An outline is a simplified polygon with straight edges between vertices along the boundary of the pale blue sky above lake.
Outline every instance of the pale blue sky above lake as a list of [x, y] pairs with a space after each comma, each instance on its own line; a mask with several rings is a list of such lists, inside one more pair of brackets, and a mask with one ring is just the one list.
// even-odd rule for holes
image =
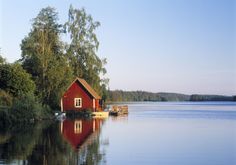
[[98, 36], [100, 41], [100, 45], [98, 53], [100, 57], [106, 57], [108, 62], [106, 67], [108, 71], [107, 75], [110, 79], [110, 89], [137, 90], [144, 90], [154, 92], [177, 92], [189, 94], [197, 93], [202, 94], [222, 94], [231, 95], [236, 94], [236, 0], [128, 0], [50, 0], [46, 1], [40, 0], [36, 1], [30, 0], [19, 1], [7, 0], [1, 0], [0, 5], [0, 45], [3, 56], [7, 58], [9, 62], [13, 62], [21, 57], [20, 44], [22, 39], [30, 32], [31, 24], [31, 19], [37, 16], [38, 12], [44, 7], [51, 6], [56, 8], [59, 13], [60, 22], [62, 23], [66, 21], [70, 3], [76, 8], [83, 7], [93, 16], [94, 20], [100, 21], [101, 25], [97, 31]]

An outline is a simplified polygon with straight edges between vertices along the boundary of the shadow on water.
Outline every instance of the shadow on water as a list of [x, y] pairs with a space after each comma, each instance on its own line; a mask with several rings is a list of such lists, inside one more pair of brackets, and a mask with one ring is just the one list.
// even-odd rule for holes
[[34, 124], [22, 125], [17, 125], [11, 128], [4, 129], [0, 129], [0, 164], [18, 164], [41, 165], [49, 165], [86, 164], [98, 164], [103, 161], [104, 164], [105, 160], [104, 156], [106, 153], [100, 151], [100, 145], [102, 145], [99, 139], [100, 134], [101, 126], [103, 122], [101, 119], [92, 119], [88, 120], [82, 119], [77, 119], [75, 120], [66, 120], [62, 122], [47, 122]]

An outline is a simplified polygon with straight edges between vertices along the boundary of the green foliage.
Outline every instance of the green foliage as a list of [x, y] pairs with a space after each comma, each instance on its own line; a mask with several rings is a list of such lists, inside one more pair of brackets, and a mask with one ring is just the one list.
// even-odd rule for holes
[[9, 126], [11, 124], [11, 120], [9, 112], [9, 110], [7, 109], [0, 108], [0, 129], [1, 127], [0, 132], [2, 131], [6, 131], [3, 129], [6, 129], [8, 125]]
[[30, 92], [33, 93], [35, 89], [35, 85], [33, 81], [31, 79], [31, 75], [26, 72], [22, 67], [20, 64], [16, 63], [12, 64], [4, 64], [0, 65], [0, 87], [3, 91], [4, 90], [9, 93], [15, 97], [25, 94]]
[[0, 89], [0, 106], [11, 106], [12, 104], [12, 100], [13, 100], [12, 96], [3, 90]]
[[61, 97], [62, 93], [70, 83], [73, 80], [71, 68], [68, 64], [68, 60], [64, 54], [63, 44], [60, 40], [60, 35], [62, 32], [62, 25], [57, 23], [58, 19], [58, 15], [54, 8], [48, 7], [42, 9], [38, 15], [33, 21], [32, 28], [31, 32], [22, 41], [21, 47], [22, 51], [22, 57], [23, 67], [32, 75], [37, 87], [37, 94], [41, 99], [44, 104], [48, 104], [53, 108], [59, 108], [59, 98]]
[[48, 108], [42, 106], [42, 105], [34, 95], [30, 93], [27, 94], [22, 96], [14, 100], [12, 108], [10, 109], [10, 113], [13, 121], [16, 122], [28, 122], [31, 120], [37, 120], [42, 118], [46, 116], [49, 112]]
[[66, 58], [63, 56], [61, 56], [59, 57], [51, 63], [49, 69], [47, 73], [47, 78], [48, 76], [46, 83], [47, 89], [47, 93], [44, 95], [47, 96], [46, 103], [53, 109], [58, 109], [61, 97], [71, 82], [72, 82], [73, 78], [71, 69], [65, 61], [66, 61]]
[[93, 20], [92, 16], [86, 13], [85, 9], [75, 9], [70, 5], [69, 14], [69, 19], [64, 25], [67, 32], [70, 36], [70, 42], [67, 46], [66, 52], [71, 66], [73, 71], [73, 75], [76, 77], [80, 77], [85, 79], [99, 94], [103, 94], [102, 84], [108, 85], [104, 82], [108, 80], [100, 78], [106, 74], [106, 69], [103, 67], [106, 63], [106, 59], [100, 59], [97, 54], [97, 51], [99, 46], [99, 42], [96, 35], [95, 30], [100, 26], [99, 22]]

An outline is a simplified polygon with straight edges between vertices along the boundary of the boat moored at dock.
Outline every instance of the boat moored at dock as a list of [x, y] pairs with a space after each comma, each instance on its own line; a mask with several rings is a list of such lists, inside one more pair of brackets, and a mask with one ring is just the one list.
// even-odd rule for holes
[[124, 115], [128, 114], [128, 106], [127, 105], [117, 106], [119, 105], [114, 105], [111, 107], [111, 111], [110, 109], [109, 114], [113, 116]]

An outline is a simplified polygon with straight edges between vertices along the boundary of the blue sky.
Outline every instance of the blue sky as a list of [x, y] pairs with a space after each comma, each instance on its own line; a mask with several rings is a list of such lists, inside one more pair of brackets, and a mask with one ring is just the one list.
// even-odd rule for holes
[[45, 1], [41, 0], [35, 1], [31, 0], [18, 1], [8, 0], [0, 1], [0, 46], [2, 50], [3, 56], [7, 58], [10, 63], [20, 58], [21, 54], [20, 47], [21, 40], [29, 33], [31, 26], [31, 19], [36, 17], [41, 8], [48, 6], [55, 7], [59, 13], [60, 23], [66, 22], [68, 10], [70, 4], [77, 8], [84, 7], [88, 13], [92, 15], [94, 19], [102, 23], [97, 32], [100, 42], [98, 54], [101, 57], [106, 57], [108, 62], [106, 67], [108, 71], [107, 77], [110, 78], [110, 89], [137, 90], [144, 90], [154, 92], [177, 92], [189, 94], [197, 93], [200, 94], [221, 94], [232, 95], [236, 93], [236, 0], [230, 0], [128, 0], [66, 0], [51, 0]]

